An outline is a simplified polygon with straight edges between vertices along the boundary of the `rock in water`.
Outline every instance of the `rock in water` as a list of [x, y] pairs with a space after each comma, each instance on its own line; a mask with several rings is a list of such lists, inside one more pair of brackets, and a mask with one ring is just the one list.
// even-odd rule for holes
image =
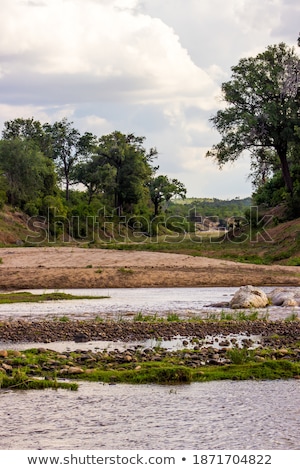
[[261, 308], [265, 307], [269, 304], [269, 300], [267, 296], [264, 291], [255, 287], [249, 285], [247, 286], [242, 286], [234, 295], [229, 304], [229, 307], [233, 309], [246, 308]]
[[289, 307], [290, 306], [299, 306], [300, 304], [300, 289], [298, 288], [280, 287], [274, 289], [268, 294], [270, 301], [271, 304], [277, 306]]

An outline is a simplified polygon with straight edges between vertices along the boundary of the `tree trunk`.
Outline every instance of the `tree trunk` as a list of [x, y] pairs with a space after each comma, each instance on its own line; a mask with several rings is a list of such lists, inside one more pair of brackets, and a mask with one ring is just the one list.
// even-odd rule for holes
[[293, 194], [293, 182], [290, 173], [290, 171], [287, 159], [287, 153], [286, 151], [278, 150], [277, 151], [281, 164], [282, 173], [286, 187], [288, 191], [292, 196]]
[[66, 201], [69, 201], [69, 181], [70, 180], [66, 179], [66, 188], [65, 186], [66, 194], [65, 192], [66, 196]]

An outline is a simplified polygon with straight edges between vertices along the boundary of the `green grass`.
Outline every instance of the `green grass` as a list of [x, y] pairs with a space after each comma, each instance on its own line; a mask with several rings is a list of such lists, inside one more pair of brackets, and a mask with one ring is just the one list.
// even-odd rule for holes
[[273, 242], [258, 238], [258, 241], [254, 230], [250, 233], [246, 232], [241, 234], [242, 238], [238, 237], [234, 239], [224, 235], [217, 237], [209, 233], [203, 232], [195, 234], [191, 233], [185, 234], [178, 241], [177, 234], [173, 237], [165, 234], [150, 237], [140, 242], [135, 241], [126, 243], [115, 241], [108, 243], [101, 243], [97, 248], [121, 250], [147, 251], [177, 253], [193, 256], [202, 256], [254, 264], [261, 265], [269, 265], [280, 262], [286, 265], [297, 266], [300, 264], [299, 249], [299, 243], [295, 242], [291, 242], [291, 238], [279, 242], [276, 238]]
[[159, 321], [159, 320], [156, 314], [150, 315], [145, 315], [141, 313], [143, 312], [139, 312], [133, 317], [133, 321], [136, 322], [147, 322], [152, 323], [150, 322], [155, 322]]
[[211, 321], [246, 321], [267, 320], [269, 317], [269, 313], [268, 311], [261, 314], [256, 310], [246, 311], [242, 311], [244, 310], [234, 312], [223, 310], [219, 313], [213, 313], [209, 312], [206, 316], [206, 320]]
[[39, 379], [35, 379], [27, 376], [23, 371], [17, 370], [11, 378], [6, 375], [0, 372], [0, 389], [10, 389], [27, 390], [31, 389], [38, 390], [50, 388], [57, 389], [78, 390], [78, 383], [62, 382], [56, 380], [46, 379], [47, 380]]
[[135, 271], [129, 268], [124, 267], [120, 267], [118, 270], [120, 273], [125, 274], [133, 274], [134, 272]]
[[170, 322], [176, 322], [180, 321], [180, 318], [178, 314], [176, 313], [169, 313], [167, 317], [167, 321]]
[[[125, 354], [120, 361], [120, 354], [106, 353], [83, 354], [79, 351], [62, 354], [47, 349], [30, 349], [18, 354], [14, 351], [8, 351], [8, 358], [1, 358], [2, 364], [8, 361], [12, 368], [8, 373], [0, 372], [0, 389], [28, 389], [63, 388], [76, 390], [77, 384], [73, 381], [94, 381], [107, 383], [154, 384], [187, 384], [199, 381], [224, 380], [272, 380], [292, 378], [300, 375], [300, 364], [294, 354], [295, 362], [289, 359], [273, 358], [277, 354], [273, 350], [251, 350], [235, 348], [227, 351], [226, 356], [231, 362], [224, 365], [212, 365], [208, 364], [195, 367], [189, 363], [189, 355], [186, 350], [167, 353], [159, 347], [153, 349], [153, 356], [146, 360], [138, 350], [128, 359]], [[71, 364], [80, 368], [80, 372], [70, 372], [67, 367]], [[46, 379], [36, 379], [42, 376]], [[68, 378], [67, 382], [60, 380]]]
[[292, 378], [299, 375], [300, 371], [300, 367], [299, 363], [295, 363], [284, 360], [275, 361], [271, 360], [262, 363], [248, 362], [250, 363], [240, 365], [234, 364], [221, 367], [217, 366], [213, 366], [209, 367], [204, 370], [197, 371], [193, 376], [194, 381], [230, 380], [275, 380]]
[[[212, 312], [207, 313], [205, 317], [195, 315], [184, 321], [191, 322], [199, 322], [210, 321], [214, 322], [219, 321], [223, 322], [230, 321], [249, 321], [264, 320], [268, 320], [269, 316], [269, 312], [267, 311], [263, 313], [258, 312], [257, 310], [245, 311], [242, 310], [233, 312], [231, 311], [222, 310], [220, 313], [216, 313]], [[145, 315], [141, 311], [133, 317], [133, 321], [138, 322], [146, 322], [150, 323], [157, 322], [161, 323], [164, 322], [178, 322], [183, 320], [177, 313], [173, 312], [168, 313], [167, 318], [160, 317], [156, 314]], [[292, 316], [288, 319], [291, 321], [297, 319], [297, 316]]]
[[255, 353], [253, 350], [248, 350], [245, 348], [242, 349], [238, 348], [234, 348], [232, 349], [227, 351], [227, 356], [231, 361], [234, 364], [240, 364], [238, 365], [244, 364], [253, 360]]
[[287, 322], [291, 322], [296, 321], [299, 319], [298, 314], [299, 313], [293, 312], [285, 318], [286, 323]]
[[70, 318], [68, 316], [64, 315], [61, 317], [60, 316], [58, 320], [61, 322], [69, 322], [70, 320]]
[[150, 363], [146, 364], [144, 362], [141, 370], [108, 370], [110, 371], [102, 370], [98, 370], [90, 374], [80, 374], [80, 380], [97, 381], [108, 383], [118, 383], [141, 384], [159, 384], [163, 385], [172, 384], [189, 384], [192, 380], [192, 370], [188, 367], [166, 364]]
[[55, 292], [39, 294], [33, 294], [29, 292], [11, 292], [7, 293], [0, 293], [0, 304], [18, 303], [29, 302], [37, 302], [50, 301], [82, 299], [101, 299], [108, 298], [108, 296], [80, 296], [59, 292]]

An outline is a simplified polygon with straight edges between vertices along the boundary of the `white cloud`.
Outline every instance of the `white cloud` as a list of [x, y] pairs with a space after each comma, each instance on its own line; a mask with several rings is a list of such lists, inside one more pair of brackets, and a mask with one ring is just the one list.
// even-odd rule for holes
[[[18, 117], [35, 117], [43, 122], [56, 120], [66, 116], [82, 131], [89, 130], [99, 135], [117, 130], [146, 136], [146, 145], [158, 147], [161, 172], [179, 178], [194, 195], [205, 196], [213, 181], [219, 181], [213, 186], [227, 198], [227, 189], [241, 181], [250, 194], [250, 185], [244, 181], [249, 167], [241, 161], [234, 168], [220, 172], [212, 161], [204, 158], [205, 150], [219, 141], [219, 136], [211, 127], [208, 118], [224, 105], [220, 100], [220, 84], [230, 78], [230, 69], [242, 57], [256, 54], [272, 43], [281, 41], [283, 36], [297, 39], [298, 31], [292, 33], [289, 26], [300, 15], [297, 0], [209, 0], [61, 0], [0, 0], [1, 12], [0, 53], [0, 123]], [[223, 177], [226, 185], [219, 183]], [[239, 170], [242, 177], [238, 179]]]

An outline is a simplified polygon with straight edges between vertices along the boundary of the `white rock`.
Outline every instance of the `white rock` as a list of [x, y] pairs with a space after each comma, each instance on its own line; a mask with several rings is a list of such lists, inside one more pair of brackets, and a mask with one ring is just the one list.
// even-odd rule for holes
[[300, 288], [282, 287], [278, 287], [271, 291], [268, 295], [271, 304], [277, 306], [281, 306], [285, 307], [292, 306], [299, 306], [300, 304]]
[[265, 292], [255, 287], [249, 285], [247, 286], [242, 286], [234, 295], [229, 304], [229, 307], [233, 309], [244, 308], [261, 308], [265, 307], [269, 304], [269, 300]]

